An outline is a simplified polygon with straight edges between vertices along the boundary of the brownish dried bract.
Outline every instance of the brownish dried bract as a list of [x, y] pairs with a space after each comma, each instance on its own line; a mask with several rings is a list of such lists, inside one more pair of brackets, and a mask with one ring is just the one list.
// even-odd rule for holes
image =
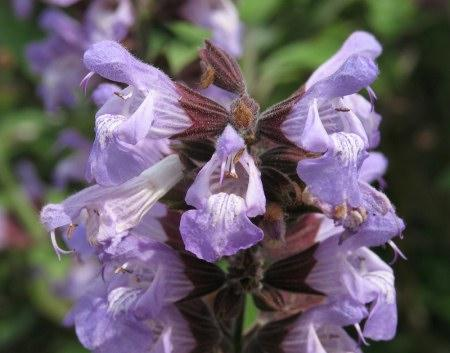
[[206, 68], [205, 78], [209, 78], [205, 81], [205, 85], [211, 77], [213, 77], [213, 81], [216, 86], [240, 95], [246, 91], [246, 88], [243, 77], [238, 64], [234, 58], [233, 58], [223, 50], [213, 44], [208, 39], [205, 43], [205, 47], [200, 50], [199, 55]]
[[263, 284], [270, 286], [277, 289], [284, 290], [292, 292], [310, 294], [322, 294], [310, 287], [305, 281], [308, 275], [314, 266], [316, 261], [313, 255], [317, 247], [317, 244], [307, 250], [287, 258], [274, 263], [265, 271], [263, 281], [262, 279]]
[[179, 100], [180, 104], [190, 118], [192, 123], [190, 127], [181, 133], [173, 136], [173, 138], [186, 138], [195, 139], [215, 136], [221, 133], [230, 120], [230, 115], [226, 109], [219, 104], [207, 98], [185, 86], [177, 83], [176, 83], [177, 90], [181, 96]]
[[247, 337], [243, 352], [246, 353], [259, 353], [263, 352], [278, 353], [284, 353], [282, 345], [284, 340], [290, 329], [297, 319], [299, 315], [295, 315], [288, 318], [281, 320], [269, 322], [263, 326], [256, 329]]
[[262, 136], [264, 136], [278, 143], [292, 145], [292, 143], [286, 138], [281, 130], [281, 125], [291, 111], [294, 106], [303, 96], [305, 91], [303, 87], [298, 90], [289, 98], [269, 108], [261, 114], [261, 117], [259, 123], [259, 130]]
[[176, 307], [187, 322], [192, 335], [195, 339], [196, 345], [189, 353], [215, 353], [219, 352], [219, 348], [224, 338], [217, 322], [204, 302], [200, 299], [196, 299], [177, 304]]
[[195, 298], [200, 297], [215, 291], [223, 286], [226, 279], [225, 274], [218, 266], [198, 258], [185, 252], [181, 252], [180, 257], [185, 265], [185, 274], [195, 287], [193, 289], [182, 301]]
[[213, 309], [216, 316], [219, 320], [227, 321], [231, 319], [236, 318], [240, 313], [242, 309], [244, 304], [245, 294], [237, 283], [231, 283], [219, 291], [214, 301]]

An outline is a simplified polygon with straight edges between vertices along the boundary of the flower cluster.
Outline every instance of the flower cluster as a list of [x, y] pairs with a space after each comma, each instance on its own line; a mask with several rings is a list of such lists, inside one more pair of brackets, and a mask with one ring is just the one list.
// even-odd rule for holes
[[[83, 53], [93, 44], [104, 40], [123, 41], [133, 30], [136, 14], [140, 10], [138, 2], [130, 0], [93, 0], [89, 5], [80, 20], [71, 17], [61, 9], [53, 8], [45, 9], [40, 18], [40, 26], [49, 36], [42, 41], [31, 43], [26, 49], [29, 66], [34, 73], [41, 76], [41, 81], [38, 92], [43, 100], [48, 111], [53, 112], [63, 106], [73, 107], [77, 102], [77, 89], [81, 80], [87, 73], [82, 61]], [[167, 0], [161, 0], [161, 6], [171, 6], [176, 9], [174, 17], [178, 16], [211, 31], [212, 41], [237, 57], [242, 53], [241, 38], [242, 27], [236, 9], [230, 0], [192, 0], [180, 2], [176, 7]], [[101, 83], [91, 96], [97, 105], [102, 105], [111, 94], [118, 90], [117, 85], [110, 83]], [[14, 0], [12, 4], [18, 17], [28, 17], [32, 9], [34, 0]], [[54, 6], [65, 7], [78, 3], [79, 0], [47, 0], [46, 2]]]
[[[69, 292], [77, 303], [65, 321], [75, 326], [78, 337], [85, 347], [95, 352], [286, 352], [360, 352], [359, 345], [343, 328], [354, 325], [360, 341], [392, 339], [396, 331], [397, 315], [393, 270], [369, 248], [389, 243], [401, 255], [391, 238], [401, 235], [404, 225], [386, 195], [369, 184], [381, 181], [388, 163], [383, 155], [373, 151], [378, 146], [380, 116], [374, 111], [375, 95], [370, 86], [379, 74], [375, 59], [381, 54], [381, 46], [371, 34], [356, 31], [345, 42], [337, 53], [315, 71], [304, 85], [285, 100], [263, 111], [248, 91], [238, 63], [227, 51], [207, 40], [199, 53], [203, 72], [198, 90], [177, 82], [155, 67], [139, 61], [115, 41], [96, 41], [83, 55], [88, 78], [100, 76], [116, 87], [95, 115], [95, 140], [89, 155], [86, 178], [94, 184], [59, 203], [44, 206], [40, 218], [49, 232], [57, 255], [75, 253], [84, 264], [73, 272], [77, 290]], [[250, 329], [243, 333], [242, 323], [246, 302], [250, 296], [261, 313]], [[57, 239], [60, 233], [66, 234], [69, 251], [59, 247]], [[369, 101], [358, 93], [367, 89]], [[207, 88], [208, 97], [201, 94]]]

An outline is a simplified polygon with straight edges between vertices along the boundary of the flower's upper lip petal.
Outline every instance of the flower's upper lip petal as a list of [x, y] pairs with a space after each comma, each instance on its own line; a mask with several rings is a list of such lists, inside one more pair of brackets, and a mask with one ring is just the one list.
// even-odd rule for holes
[[83, 61], [86, 67], [91, 71], [95, 72], [101, 76], [112, 81], [122, 83], [144, 89], [156, 85], [159, 79], [169, 80], [167, 76], [157, 69], [140, 61], [134, 57], [122, 46], [118, 43], [113, 41], [104, 41], [93, 44], [85, 53]]
[[317, 81], [307, 89], [305, 94], [297, 104], [308, 104], [315, 98], [331, 99], [332, 98], [345, 96], [359, 92], [362, 89], [372, 84], [378, 75], [379, 71], [375, 62], [372, 58], [362, 55], [355, 54], [348, 57], [332, 74]]
[[358, 31], [350, 35], [348, 39], [343, 44], [341, 48], [328, 60], [317, 69], [315, 71], [308, 80], [306, 84], [306, 89], [308, 89], [318, 82], [330, 76], [340, 68], [349, 57], [356, 54], [365, 56], [369, 58], [374, 59], [380, 55], [382, 50], [380, 43], [376, 40], [374, 36], [366, 32]]

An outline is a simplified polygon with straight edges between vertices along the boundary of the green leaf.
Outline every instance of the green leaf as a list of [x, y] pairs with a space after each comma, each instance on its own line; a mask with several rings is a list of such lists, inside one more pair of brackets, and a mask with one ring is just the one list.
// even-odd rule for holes
[[244, 328], [244, 332], [251, 328], [252, 326], [256, 321], [258, 310], [255, 304], [251, 295], [247, 294], [246, 297], [244, 318], [244, 322], [243, 326]]
[[47, 119], [45, 115], [42, 111], [35, 109], [22, 109], [24, 110], [14, 111], [4, 114], [0, 123], [0, 147], [6, 147], [11, 144], [28, 142], [36, 140], [40, 135], [47, 124]]
[[169, 29], [174, 33], [177, 38], [181, 40], [187, 44], [191, 44], [195, 46], [202, 44], [204, 40], [210, 38], [211, 34], [208, 30], [202, 27], [197, 26], [188, 22], [182, 21], [177, 21], [169, 24]]
[[241, 17], [245, 23], [252, 24], [259, 24], [265, 21], [275, 14], [282, 2], [278, 0], [242, 0], [238, 4], [238, 8]]
[[9, 343], [19, 337], [24, 335], [27, 331], [33, 324], [34, 320], [33, 314], [28, 310], [24, 309], [16, 312], [12, 315], [4, 316], [0, 321], [0, 347], [5, 347]]
[[165, 53], [170, 66], [172, 72], [175, 74], [179, 73], [186, 65], [195, 60], [197, 56], [197, 51], [198, 51], [197, 47], [186, 45], [182, 43], [176, 42], [171, 42], [166, 48]]
[[349, 28], [344, 24], [341, 24], [328, 28], [315, 38], [311, 39], [294, 42], [280, 48], [272, 53], [261, 65], [260, 80], [257, 86], [259, 90], [258, 97], [266, 97], [277, 84], [283, 84], [297, 81], [299, 86], [304, 82], [300, 81], [304, 78], [305, 74], [312, 71], [332, 55], [339, 47], [344, 39], [350, 32]]
[[416, 13], [416, 9], [411, 0], [375, 0], [377, 1], [367, 0], [368, 10], [368, 20], [370, 24], [375, 30], [377, 32], [385, 37], [394, 38], [403, 32], [411, 25], [414, 23]]

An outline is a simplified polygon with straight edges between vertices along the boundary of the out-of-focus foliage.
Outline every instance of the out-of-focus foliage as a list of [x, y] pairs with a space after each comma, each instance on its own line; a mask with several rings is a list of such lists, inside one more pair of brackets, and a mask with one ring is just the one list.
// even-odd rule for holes
[[[364, 29], [373, 32], [385, 46], [380, 62], [381, 75], [374, 87], [378, 96], [377, 109], [383, 116], [381, 150], [389, 157], [390, 165], [387, 176], [388, 194], [407, 223], [405, 238], [400, 245], [410, 260], [396, 264], [398, 294], [400, 310], [399, 334], [393, 342], [375, 343], [365, 348], [366, 352], [445, 353], [450, 351], [450, 216], [450, 106], [447, 101], [450, 94], [450, 10], [448, 2], [441, 0], [240, 0], [238, 7], [246, 26], [244, 52], [241, 62], [249, 87], [256, 98], [266, 106], [288, 96], [304, 82], [311, 71], [327, 58], [353, 30]], [[47, 118], [35, 93], [36, 79], [29, 72], [23, 56], [24, 45], [42, 35], [37, 28], [37, 16], [42, 8], [38, 7], [30, 21], [17, 21], [6, 1], [0, 1], [0, 206], [10, 224], [0, 230], [8, 229], [9, 250], [0, 250], [0, 352], [76, 353], [84, 351], [77, 342], [73, 332], [59, 325], [69, 304], [56, 297], [53, 287], [65, 274], [69, 258], [59, 262], [51, 250], [48, 238], [37, 222], [37, 211], [44, 201], [60, 199], [71, 190], [58, 190], [51, 186], [53, 166], [64, 154], [55, 150], [57, 135], [63, 128], [72, 127], [89, 137], [92, 130], [94, 108], [85, 99], [80, 107]], [[194, 59], [203, 39], [210, 36], [209, 32], [185, 22], [165, 22], [150, 15], [136, 30], [143, 35], [140, 57], [155, 63], [176, 76]], [[17, 173], [17, 165], [24, 160], [33, 161], [38, 177], [47, 185], [41, 199], [29, 200]], [[245, 321], [254, 314], [248, 309]]]

